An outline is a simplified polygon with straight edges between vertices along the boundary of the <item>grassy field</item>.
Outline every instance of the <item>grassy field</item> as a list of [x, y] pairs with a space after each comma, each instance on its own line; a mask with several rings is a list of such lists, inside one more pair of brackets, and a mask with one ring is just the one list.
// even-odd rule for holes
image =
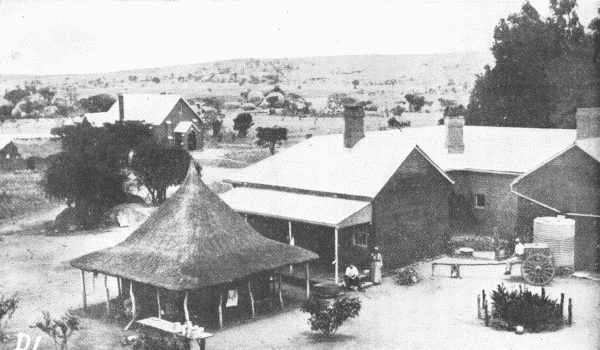
[[0, 222], [9, 219], [13, 218], [36, 211], [42, 211], [54, 207], [57, 203], [45, 197], [39, 184], [43, 174], [38, 172], [24, 171], [19, 171], [15, 172], [0, 172]]

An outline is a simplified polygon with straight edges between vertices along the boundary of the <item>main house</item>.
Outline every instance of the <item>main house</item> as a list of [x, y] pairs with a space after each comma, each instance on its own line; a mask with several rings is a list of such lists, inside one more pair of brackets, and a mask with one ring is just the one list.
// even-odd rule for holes
[[517, 220], [518, 198], [510, 189], [510, 184], [518, 177], [565, 148], [575, 140], [575, 130], [539, 129], [465, 126], [463, 117], [447, 118], [443, 126], [369, 132], [363, 133], [363, 112], [356, 106], [345, 109], [345, 134], [313, 137], [243, 170], [227, 179], [235, 188], [221, 197], [235, 210], [247, 217], [248, 222], [260, 232], [277, 240], [291, 242], [317, 252], [324, 264], [353, 262], [361, 267], [367, 267], [369, 249], [377, 244], [385, 257], [385, 268], [395, 268], [442, 251], [452, 226], [455, 232], [467, 230], [482, 235], [490, 235], [496, 230], [504, 237], [514, 237]]
[[204, 141], [203, 122], [199, 116], [184, 99], [177, 95], [161, 94], [118, 94], [118, 101], [107, 112], [97, 113], [87, 113], [84, 118], [92, 125], [98, 127], [106, 123], [114, 123], [118, 121], [138, 121], [150, 124], [154, 135], [158, 142], [167, 145], [174, 145], [190, 151], [203, 149]]

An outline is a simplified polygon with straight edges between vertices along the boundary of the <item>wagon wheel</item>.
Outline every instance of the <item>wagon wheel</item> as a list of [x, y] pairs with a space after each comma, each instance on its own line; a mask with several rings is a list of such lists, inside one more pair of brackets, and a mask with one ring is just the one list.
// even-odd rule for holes
[[539, 286], [547, 284], [552, 280], [555, 274], [555, 266], [550, 256], [539, 254], [534, 254], [527, 257], [522, 263], [521, 270], [523, 278], [529, 283], [533, 285], [539, 285]]

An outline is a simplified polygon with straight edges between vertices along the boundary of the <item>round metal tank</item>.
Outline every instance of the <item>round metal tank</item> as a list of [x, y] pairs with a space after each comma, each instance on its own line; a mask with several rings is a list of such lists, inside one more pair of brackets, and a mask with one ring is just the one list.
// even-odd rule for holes
[[546, 243], [553, 255], [555, 266], [560, 267], [568, 267], [573, 268], [574, 264], [574, 247], [575, 225], [575, 221], [561, 216], [556, 217], [539, 217], [534, 219], [533, 234], [534, 243]]

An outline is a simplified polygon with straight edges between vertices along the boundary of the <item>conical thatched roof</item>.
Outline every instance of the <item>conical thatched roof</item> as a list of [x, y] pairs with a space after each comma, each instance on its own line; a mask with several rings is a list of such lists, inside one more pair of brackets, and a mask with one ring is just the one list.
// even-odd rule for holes
[[173, 290], [195, 289], [228, 282], [262, 271], [275, 269], [282, 266], [304, 262], [319, 258], [316, 254], [302, 248], [291, 246], [268, 239], [256, 232], [201, 181], [194, 166], [190, 166], [186, 179], [178, 191], [123, 242], [113, 247], [88, 254], [71, 261], [72, 266], [83, 270], [103, 273]]

